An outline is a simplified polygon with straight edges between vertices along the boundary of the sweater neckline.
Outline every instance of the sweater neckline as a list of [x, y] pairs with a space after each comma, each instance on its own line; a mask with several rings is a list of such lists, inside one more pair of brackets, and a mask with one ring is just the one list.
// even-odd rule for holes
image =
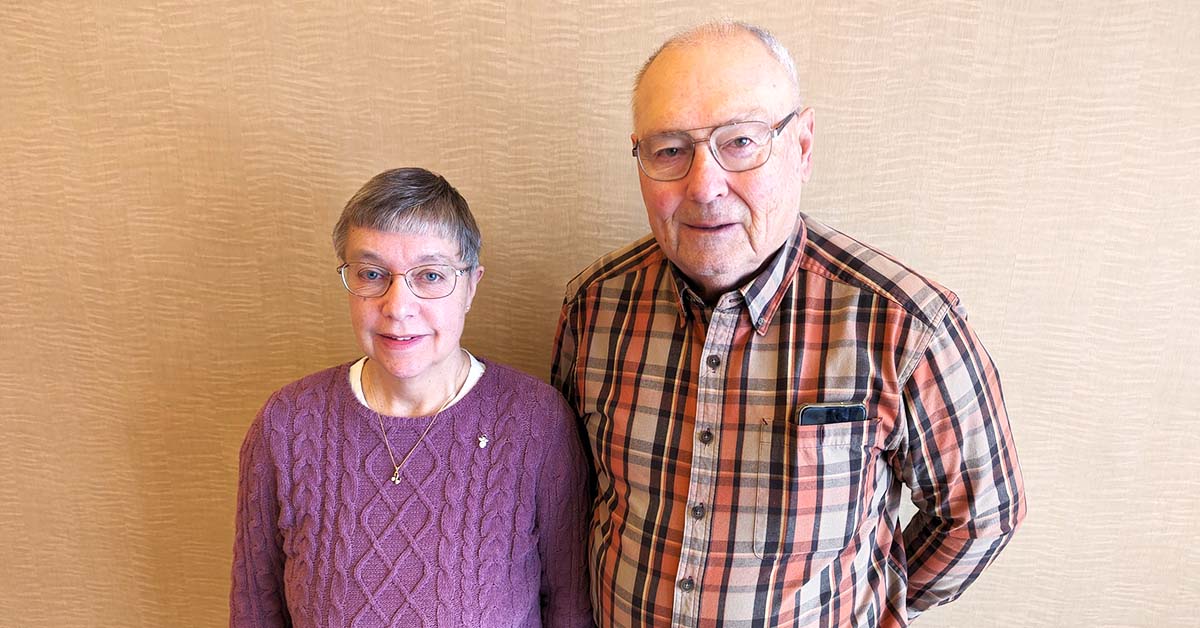
[[[489, 386], [491, 381], [495, 376], [496, 365], [488, 359], [476, 357], [483, 366], [484, 370], [478, 381], [454, 403], [441, 412], [443, 418], [458, 415], [460, 406], [475, 405], [475, 397], [481, 394], [480, 389]], [[339, 389], [350, 405], [355, 408], [355, 413], [359, 418], [375, 420], [376, 412], [361, 402], [357, 396], [350, 381], [350, 370], [359, 359], [343, 364], [337, 371]], [[379, 414], [385, 423], [414, 426], [422, 426], [433, 419], [434, 414], [413, 417]]]

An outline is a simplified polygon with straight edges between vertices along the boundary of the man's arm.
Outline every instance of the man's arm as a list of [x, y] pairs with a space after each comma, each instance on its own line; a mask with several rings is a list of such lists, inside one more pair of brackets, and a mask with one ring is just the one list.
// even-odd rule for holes
[[929, 608], [956, 599], [1001, 552], [1025, 515], [1023, 482], [1002, 397], [1000, 381], [990, 357], [967, 324], [964, 312], [956, 306], [946, 316], [904, 388], [904, 401], [908, 419], [908, 448], [902, 472], [918, 511], [903, 533], [908, 565], [908, 612], [910, 620]]
[[550, 378], [550, 384], [560, 391], [566, 400], [568, 405], [578, 414], [579, 410], [575, 384], [576, 336], [574, 326], [574, 319], [576, 315], [576, 309], [571, 300], [565, 300], [561, 309], [560, 316], [555, 336]]

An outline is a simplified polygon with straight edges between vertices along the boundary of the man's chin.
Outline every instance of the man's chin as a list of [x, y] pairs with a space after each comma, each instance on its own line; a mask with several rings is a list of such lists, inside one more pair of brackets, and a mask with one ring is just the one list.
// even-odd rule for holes
[[711, 258], [686, 260], [685, 264], [675, 264], [687, 278], [694, 288], [698, 288], [706, 298], [726, 292], [739, 286], [742, 278], [736, 267], [729, 263], [729, 259]]

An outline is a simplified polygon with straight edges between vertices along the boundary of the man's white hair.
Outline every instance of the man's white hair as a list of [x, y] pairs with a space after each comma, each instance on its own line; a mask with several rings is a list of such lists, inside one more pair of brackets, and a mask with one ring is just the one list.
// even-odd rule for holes
[[748, 23], [727, 19], [720, 19], [703, 23], [679, 32], [667, 39], [643, 64], [635, 77], [632, 94], [632, 103], [636, 114], [637, 95], [643, 78], [649, 68], [661, 53], [669, 48], [701, 44], [707, 41], [723, 39], [742, 34], [750, 34], [760, 41], [768, 51], [785, 70], [790, 80], [798, 103], [800, 96], [800, 90], [798, 74], [794, 60], [784, 45], [771, 33], [765, 29]]

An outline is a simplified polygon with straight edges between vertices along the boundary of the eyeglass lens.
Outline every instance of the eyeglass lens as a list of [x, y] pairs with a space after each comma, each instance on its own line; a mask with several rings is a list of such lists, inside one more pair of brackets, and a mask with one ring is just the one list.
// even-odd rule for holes
[[347, 263], [341, 267], [340, 272], [346, 289], [355, 295], [370, 298], [379, 297], [386, 293], [396, 277], [403, 277], [407, 287], [416, 296], [427, 299], [442, 298], [452, 293], [455, 287], [458, 271], [449, 265], [428, 265], [415, 267], [403, 273], [393, 273], [377, 266], [360, 263]]
[[697, 143], [707, 143], [718, 163], [727, 171], [736, 172], [748, 170], [762, 165], [769, 156], [773, 134], [771, 126], [762, 122], [742, 122], [715, 128], [706, 140], [694, 140], [691, 135], [685, 132], [663, 134], [648, 137], [639, 142], [638, 158], [646, 174], [654, 179], [667, 180], [682, 178], [690, 170]]

